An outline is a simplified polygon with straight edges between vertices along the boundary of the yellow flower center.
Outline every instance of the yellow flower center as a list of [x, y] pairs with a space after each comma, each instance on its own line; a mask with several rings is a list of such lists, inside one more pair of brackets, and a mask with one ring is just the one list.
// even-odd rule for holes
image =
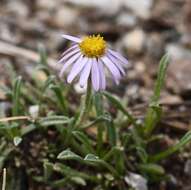
[[106, 48], [106, 43], [104, 39], [99, 35], [96, 36], [94, 35], [86, 37], [85, 37], [81, 43], [80, 42], [79, 46], [83, 54], [88, 57], [93, 58], [98, 58], [104, 55]]

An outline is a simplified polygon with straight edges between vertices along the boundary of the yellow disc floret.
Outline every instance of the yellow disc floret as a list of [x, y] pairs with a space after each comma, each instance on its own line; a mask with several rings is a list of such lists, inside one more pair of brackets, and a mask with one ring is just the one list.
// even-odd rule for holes
[[80, 42], [79, 46], [83, 54], [88, 57], [93, 58], [98, 58], [104, 55], [106, 48], [106, 43], [104, 39], [99, 35], [93, 35], [91, 36], [85, 37], [81, 43]]

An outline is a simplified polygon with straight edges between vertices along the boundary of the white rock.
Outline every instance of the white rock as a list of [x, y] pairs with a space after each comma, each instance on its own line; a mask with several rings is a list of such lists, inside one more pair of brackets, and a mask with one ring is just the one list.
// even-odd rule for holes
[[187, 160], [184, 167], [184, 171], [187, 175], [191, 176], [191, 160]]
[[29, 10], [26, 4], [22, 2], [16, 1], [9, 1], [8, 6], [7, 4], [7, 9], [8, 11], [16, 16], [18, 16], [22, 18], [25, 17], [27, 17], [29, 13]]
[[122, 13], [117, 17], [117, 21], [116, 19], [118, 25], [127, 27], [131, 27], [131, 28], [135, 26], [137, 21], [137, 19], [134, 15], [126, 13]]
[[191, 54], [190, 50], [183, 47], [178, 44], [170, 43], [172, 44], [167, 44], [166, 48], [165, 48], [167, 53], [170, 55], [171, 59], [175, 60], [190, 59], [191, 59]]
[[123, 42], [122, 42], [124, 46], [127, 51], [130, 51], [134, 53], [141, 53], [143, 50], [145, 43], [146, 35], [143, 30], [139, 29], [136, 29], [131, 32], [126, 34], [123, 39]]
[[104, 14], [108, 15], [117, 13], [122, 5], [123, 0], [66, 0], [66, 2], [69, 2], [75, 5], [79, 6], [90, 7], [94, 7], [100, 9]]
[[39, 116], [39, 105], [33, 105], [29, 107], [29, 113], [31, 117], [35, 119], [36, 118]]
[[79, 94], [84, 94], [86, 92], [87, 86], [86, 84], [84, 87], [81, 87], [79, 83], [76, 83], [74, 86], [75, 91]]
[[65, 27], [73, 25], [74, 23], [78, 23], [78, 11], [75, 9], [68, 7], [64, 6], [60, 8], [56, 13], [54, 17], [54, 21], [55, 23], [58, 27], [62, 27], [65, 28]]
[[129, 173], [129, 175], [125, 177], [125, 182], [136, 190], [148, 190], [147, 184], [147, 180], [142, 176], [138, 174], [134, 173]]
[[130, 9], [138, 16], [142, 18], [146, 19], [150, 16], [151, 12], [151, 8], [153, 4], [153, 0], [125, 0], [123, 1], [125, 6]]
[[54, 9], [57, 5], [57, 1], [51, 0], [37, 0], [37, 7], [40, 9], [44, 9], [49, 10]]

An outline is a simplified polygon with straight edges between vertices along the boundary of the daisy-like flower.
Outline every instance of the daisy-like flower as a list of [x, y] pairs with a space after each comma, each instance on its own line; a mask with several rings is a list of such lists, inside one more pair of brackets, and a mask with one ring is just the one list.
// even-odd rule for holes
[[124, 74], [125, 76], [124, 65], [129, 63], [122, 55], [117, 52], [110, 49], [108, 47], [105, 40], [100, 35], [96, 35], [86, 37], [81, 39], [79, 38], [67, 35], [62, 35], [62, 37], [69, 40], [73, 42], [72, 46], [62, 54], [62, 58], [60, 59], [59, 63], [63, 64], [60, 73], [61, 78], [66, 70], [66, 69], [70, 68], [70, 71], [67, 77], [67, 82], [70, 83], [78, 76], [80, 86], [84, 87], [87, 83], [88, 80], [92, 80], [91, 81], [94, 91], [104, 90], [106, 87], [106, 82], [105, 69], [108, 69], [112, 76], [112, 77], [117, 85]]

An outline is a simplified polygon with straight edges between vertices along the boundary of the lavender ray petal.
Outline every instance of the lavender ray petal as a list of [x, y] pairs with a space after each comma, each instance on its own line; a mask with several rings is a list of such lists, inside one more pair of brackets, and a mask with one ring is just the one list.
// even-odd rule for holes
[[105, 55], [112, 61], [122, 74], [123, 75], [125, 75], [125, 73], [124, 69], [121, 64], [120, 60], [113, 56], [112, 54], [108, 53]]
[[82, 54], [80, 52], [76, 54], [65, 62], [60, 72], [59, 76], [62, 77], [62, 76], [66, 69], [78, 59]]
[[88, 58], [84, 57], [83, 59], [83, 54], [76, 62], [73, 66], [70, 73], [67, 78], [67, 82], [70, 83], [72, 82], [75, 77], [79, 74], [87, 62], [88, 60]]
[[78, 48], [70, 52], [66, 55], [60, 59], [58, 63], [62, 63], [68, 59], [72, 56], [73, 56], [81, 50]]
[[99, 71], [96, 59], [94, 57], [92, 60], [92, 64], [91, 75], [92, 85], [95, 91], [98, 91], [99, 90], [99, 86], [100, 80], [99, 82], [100, 78], [99, 75]]
[[104, 90], [106, 87], [106, 79], [104, 70], [103, 63], [102, 62], [98, 60], [97, 64], [99, 69], [100, 79], [100, 89]]
[[78, 45], [74, 44], [76, 45], [71, 46], [70, 48], [63, 52], [61, 56], [63, 57], [64, 56], [70, 52], [78, 47]]
[[115, 64], [112, 63], [110, 59], [105, 56], [101, 58], [101, 59], [112, 74], [117, 85], [118, 83], [119, 85], [119, 81], [121, 77], [120, 73], [118, 69], [115, 65]]
[[79, 43], [82, 41], [81, 39], [73, 36], [67, 35], [62, 35], [62, 37], [66, 39], [74, 42]]
[[121, 54], [110, 49], [108, 49], [108, 52], [115, 57], [121, 61], [122, 63], [127, 64], [128, 64], [128, 60], [121, 55]]
[[88, 59], [88, 60], [82, 71], [80, 75], [80, 81], [79, 79], [80, 86], [84, 87], [85, 83], [86, 84], [89, 77], [92, 65], [92, 63], [91, 59]]

